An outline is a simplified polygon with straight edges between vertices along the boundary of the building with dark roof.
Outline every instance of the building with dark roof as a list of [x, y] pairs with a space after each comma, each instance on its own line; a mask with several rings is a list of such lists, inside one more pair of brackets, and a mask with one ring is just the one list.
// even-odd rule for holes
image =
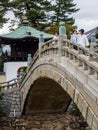
[[34, 28], [29, 26], [29, 22], [26, 20], [24, 20], [22, 24], [23, 25], [19, 27], [12, 32], [11, 32], [7, 34], [0, 35], [0, 51], [2, 51], [2, 57], [4, 64], [4, 68], [3, 68], [5, 73], [6, 79], [6, 81], [12, 80], [13, 78], [17, 78], [17, 73], [20, 67], [21, 68], [26, 67], [27, 65], [27, 60], [28, 54], [31, 54], [32, 58], [34, 54], [38, 48], [39, 40], [39, 39], [43, 33], [44, 40], [46, 41], [52, 39], [54, 35], [49, 34], [38, 30]]
[[98, 27], [96, 27], [84, 33], [87, 35], [87, 36], [89, 40], [91, 40], [91, 36], [95, 34], [96, 39], [98, 42]]
[[8, 53], [6, 52], [10, 50], [6, 50], [6, 46], [8, 49], [8, 45], [10, 46], [11, 50], [10, 54], [7, 56], [5, 53], [6, 57], [4, 60], [16, 60], [14, 59], [19, 60], [26, 60], [28, 54], [32, 54], [32, 56], [33, 56], [35, 52], [38, 48], [39, 39], [41, 34], [43, 34], [43, 36], [45, 40], [46, 41], [52, 38], [54, 36], [50, 34], [48, 34], [46, 33], [35, 29], [35, 28], [29, 26], [29, 22], [26, 20], [24, 20], [21, 27], [18, 28], [12, 32], [0, 36], [0, 45], [2, 46], [3, 50], [3, 55], [5, 52]]

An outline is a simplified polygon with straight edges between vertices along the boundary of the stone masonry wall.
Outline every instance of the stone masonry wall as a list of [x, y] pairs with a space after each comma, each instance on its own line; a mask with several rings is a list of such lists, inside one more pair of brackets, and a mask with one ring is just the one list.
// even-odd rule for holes
[[15, 116], [19, 116], [21, 112], [19, 111], [21, 111], [20, 108], [20, 94], [17, 90], [17, 92], [9, 92], [5, 93], [2, 95], [1, 106], [6, 115], [11, 116], [9, 117]]

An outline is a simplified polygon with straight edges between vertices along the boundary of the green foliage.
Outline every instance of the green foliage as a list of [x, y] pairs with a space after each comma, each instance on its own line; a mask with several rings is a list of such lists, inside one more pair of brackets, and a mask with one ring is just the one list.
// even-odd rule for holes
[[73, 104], [72, 102], [71, 107], [68, 111], [71, 115], [80, 116], [81, 116], [81, 113], [79, 109], [78, 108], [74, 102]]
[[54, 33], [59, 32], [59, 25], [57, 23], [56, 25], [52, 25], [44, 31], [51, 34], [56, 34]]
[[24, 0], [26, 1], [22, 0], [15, 0], [11, 2], [12, 8], [15, 15], [19, 20], [20, 18], [20, 22], [22, 20], [22, 16], [23, 16], [25, 15], [30, 22], [33, 27], [35, 27], [39, 29], [43, 29], [42, 25], [43, 26], [44, 24], [42, 23], [46, 23], [46, 24], [45, 28], [47, 26], [47, 22], [48, 18], [47, 15], [49, 12], [52, 5], [50, 4], [52, 3], [46, 0]]
[[[50, 26], [50, 24], [53, 25], [57, 24], [62, 21], [64, 21], [64, 22], [72, 25], [73, 23], [74, 25], [74, 18], [69, 16], [79, 10], [75, 8], [76, 4], [73, 3], [73, 0], [24, 0], [1, 0], [0, 5], [0, 23], [4, 24], [3, 23], [7, 20], [9, 20], [4, 17], [7, 12], [11, 10], [14, 14], [15, 16], [20, 22], [21, 24], [22, 18], [25, 15], [30, 22], [31, 26], [32, 26], [40, 30], [46, 29], [45, 28]], [[15, 21], [14, 22], [15, 24]], [[51, 22], [48, 22], [49, 21]]]
[[68, 39], [70, 39], [70, 33], [73, 32], [74, 28], [75, 29], [72, 25], [68, 24], [66, 24], [67, 36]]
[[70, 16], [71, 14], [76, 12], [80, 9], [76, 9], [75, 6], [77, 5], [72, 2], [75, 0], [56, 0], [54, 4], [53, 10], [54, 12], [51, 17], [52, 22], [55, 23], [53, 22], [58, 23], [60, 23], [58, 22], [64, 21], [65, 23], [73, 25], [75, 21], [72, 16], [71, 18]]
[[4, 23], [6, 23], [8, 20], [9, 19], [5, 17], [6, 14], [9, 9], [10, 9], [8, 5], [9, 5], [10, 1], [9, 3], [10, 0], [0, 0], [0, 27], [2, 27]]
[[[54, 33], [59, 32], [59, 24], [54, 25], [50, 26], [47, 30], [44, 31], [51, 34], [56, 34]], [[74, 29], [74, 27], [72, 25], [68, 24], [64, 25], [66, 26], [66, 31], [68, 40], [70, 37], [70, 31], [71, 33]]]

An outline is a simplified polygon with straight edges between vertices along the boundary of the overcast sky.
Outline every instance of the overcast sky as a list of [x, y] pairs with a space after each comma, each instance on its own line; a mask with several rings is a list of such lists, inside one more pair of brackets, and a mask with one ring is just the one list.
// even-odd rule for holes
[[[75, 7], [81, 9], [77, 12], [73, 14], [73, 16], [75, 19], [75, 25], [77, 25], [78, 29], [79, 29], [83, 28], [86, 32], [87, 31], [97, 26], [98, 26], [98, 0], [74, 0], [74, 4], [75, 3], [78, 5]], [[2, 29], [0, 29], [0, 34], [9, 32], [8, 27], [9, 25], [8, 24]]]
[[74, 4], [75, 3], [78, 5], [76, 7], [81, 9], [72, 16], [75, 18], [75, 25], [77, 25], [78, 29], [79, 29], [83, 28], [86, 32], [87, 31], [97, 26], [98, 26], [98, 0], [74, 0]]

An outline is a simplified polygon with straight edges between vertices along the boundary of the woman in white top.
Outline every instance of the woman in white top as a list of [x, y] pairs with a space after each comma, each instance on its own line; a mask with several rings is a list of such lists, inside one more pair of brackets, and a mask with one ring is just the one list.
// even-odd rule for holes
[[89, 42], [87, 37], [84, 33], [84, 29], [80, 29], [82, 30], [79, 30], [79, 33], [77, 39], [77, 44], [78, 44], [84, 47], [88, 47], [89, 46]]
[[52, 44], [57, 45], [58, 43], [59, 37], [59, 33], [56, 33], [54, 37], [53, 38], [54, 42], [53, 40]]
[[77, 32], [78, 31], [74, 30], [72, 35], [71, 36], [70, 40], [72, 41], [70, 42], [77, 43], [77, 35], [78, 37]]
[[53, 38], [54, 40], [58, 40], [59, 38], [59, 33], [56, 33], [54, 37]]

